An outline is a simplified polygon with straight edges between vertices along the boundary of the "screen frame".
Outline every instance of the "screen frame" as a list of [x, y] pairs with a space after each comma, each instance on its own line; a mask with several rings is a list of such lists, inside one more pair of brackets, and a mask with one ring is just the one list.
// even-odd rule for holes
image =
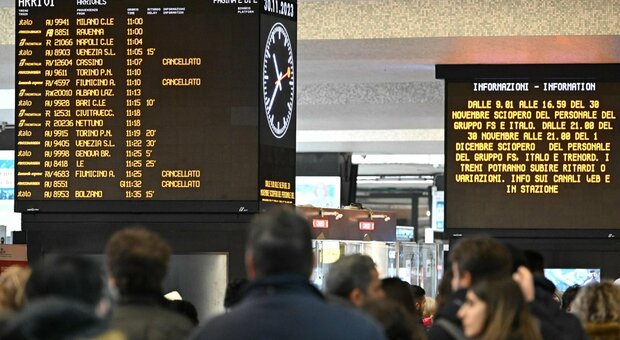
[[[496, 82], [541, 81], [589, 81], [602, 83], [609, 82], [620, 83], [620, 64], [554, 64], [550, 65], [540, 64], [520, 64], [516, 65], [498, 64], [476, 64], [474, 65], [436, 65], [436, 79], [445, 79], [444, 96], [444, 115], [446, 122], [450, 122], [448, 108], [448, 83], [470, 83], [478, 81]], [[468, 231], [476, 230], [480, 232], [491, 231], [512, 231], [510, 230], [535, 232], [545, 229], [557, 230], [561, 229], [574, 230], [580, 229], [609, 237], [615, 237], [614, 231], [620, 230], [620, 221], [617, 226], [607, 227], [580, 225], [572, 229], [549, 225], [543, 228], [535, 228], [525, 225], [517, 227], [496, 225], [483, 227], [458, 225], [449, 225], [447, 215], [450, 204], [450, 183], [446, 179], [445, 188], [444, 207], [446, 211], [445, 225], [446, 231], [458, 237], [462, 235], [461, 231]], [[446, 127], [444, 138], [444, 154], [448, 157], [448, 149], [449, 131]], [[449, 175], [447, 165], [445, 175]]]
[[[261, 174], [274, 172], [274, 169], [283, 169], [268, 179], [277, 180], [281, 179], [277, 175], [281, 175], [287, 178], [295, 175], [295, 165], [294, 161], [295, 149], [294, 136], [296, 131], [294, 121], [289, 131], [292, 141], [285, 150], [290, 155], [285, 160], [287, 167], [282, 166], [282, 160], [278, 165], [272, 162], [279, 157], [274, 157], [261, 148], [265, 140], [260, 135], [260, 126], [258, 118], [251, 125], [256, 132], [255, 145], [257, 163], [255, 173], [249, 174], [248, 178], [256, 179], [256, 187], [251, 189], [255, 191], [249, 195], [238, 195], [233, 197], [241, 200], [227, 200], [223, 194], [221, 199], [216, 198], [202, 199], [161, 199], [157, 200], [135, 199], [118, 199], [87, 199], [83, 200], [75, 199], [16, 199], [13, 206], [14, 211], [25, 213], [112, 213], [255, 213], [271, 204], [261, 203]], [[273, 17], [273, 13], [263, 13], [264, 0], [260, 4], [256, 1], [246, 6], [252, 8], [252, 13], [242, 14], [248, 17], [248, 21], [256, 25], [256, 34], [247, 34], [247, 40], [245, 44], [254, 48], [257, 54], [253, 57], [256, 63], [250, 62], [248, 67], [256, 69], [256, 83], [251, 81], [251, 86], [256, 87], [255, 95], [249, 99], [260, 108], [260, 90], [258, 72], [260, 65], [259, 59], [262, 59], [259, 29], [262, 22]], [[295, 5], [294, 18], [284, 17], [295, 33], [291, 38], [296, 56], [296, 1], [288, 1]], [[227, 5], [216, 5], [223, 11], [232, 13], [237, 10], [235, 5], [231, 6]], [[18, 15], [15, 23], [16, 33], [19, 27], [19, 16]], [[14, 147], [15, 159], [18, 159], [18, 148]], [[16, 90], [15, 103], [20, 99]], [[234, 145], [237, 141], [231, 139], [230, 143]], [[15, 171], [15, 183], [17, 183], [17, 171]], [[294, 191], [294, 180], [290, 181]], [[17, 75], [18, 67], [16, 62], [15, 69]], [[15, 83], [17, 88], [17, 77]]]

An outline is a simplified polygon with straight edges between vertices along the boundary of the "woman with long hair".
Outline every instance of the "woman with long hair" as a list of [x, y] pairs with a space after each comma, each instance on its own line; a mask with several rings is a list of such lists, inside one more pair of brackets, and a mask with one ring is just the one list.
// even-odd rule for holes
[[475, 284], [468, 290], [465, 302], [459, 310], [457, 315], [461, 319], [464, 333], [467, 337], [485, 340], [541, 340], [541, 335], [533, 317], [530, 313], [522, 292], [518, 285], [511, 279], [506, 279], [482, 281]]
[[[403, 322], [407, 323], [410, 331], [412, 332], [411, 339], [426, 339], [420, 313], [416, 310], [415, 301], [411, 293], [410, 284], [396, 277], [382, 279], [382, 288], [385, 294], [385, 300], [389, 300], [403, 307], [401, 311], [388, 304], [382, 304], [367, 306], [366, 311], [377, 319], [384, 327], [388, 335], [388, 339], [401, 339], [398, 337], [392, 337], [389, 329], [393, 327], [392, 323], [402, 318]], [[382, 310], [386, 311], [385, 317], [378, 316]], [[406, 316], [400, 316], [404, 312]]]

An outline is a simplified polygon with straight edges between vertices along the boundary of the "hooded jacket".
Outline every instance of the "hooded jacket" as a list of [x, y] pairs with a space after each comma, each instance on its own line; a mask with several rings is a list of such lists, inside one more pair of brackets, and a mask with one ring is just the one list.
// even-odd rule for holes
[[553, 299], [553, 294], [555, 290], [555, 285], [543, 276], [534, 276], [535, 294], [535, 300], [530, 305], [532, 313], [539, 322], [542, 336], [544, 340], [587, 340], [588, 338], [580, 322], [577, 317], [561, 310], [558, 302]]

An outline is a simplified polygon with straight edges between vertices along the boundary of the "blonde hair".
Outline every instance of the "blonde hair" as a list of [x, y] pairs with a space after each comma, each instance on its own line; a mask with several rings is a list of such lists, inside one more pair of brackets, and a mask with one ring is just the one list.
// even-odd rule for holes
[[581, 321], [585, 323], [597, 323], [620, 322], [620, 287], [616, 286], [610, 281], [604, 281], [600, 283], [583, 286], [580, 290], [571, 306], [571, 311], [578, 316]]
[[435, 315], [437, 311], [436, 304], [436, 300], [432, 297], [428, 297], [427, 295], [426, 300], [423, 309], [423, 317], [425, 318], [433, 316]]
[[0, 311], [16, 311], [22, 308], [25, 303], [25, 285], [31, 273], [30, 268], [16, 265], [12, 265], [4, 270], [0, 275]]

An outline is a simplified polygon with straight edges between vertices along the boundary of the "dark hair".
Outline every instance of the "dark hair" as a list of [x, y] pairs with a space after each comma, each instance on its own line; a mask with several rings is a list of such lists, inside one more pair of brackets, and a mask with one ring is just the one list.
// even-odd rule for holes
[[457, 243], [450, 254], [450, 262], [456, 264], [460, 274], [468, 271], [471, 275], [472, 285], [481, 280], [508, 277], [511, 275], [512, 258], [510, 253], [506, 246], [495, 239], [487, 236], [475, 236], [477, 237], [464, 238]]
[[424, 313], [424, 303], [426, 299], [426, 292], [421, 286], [415, 285], [409, 285], [409, 287], [415, 306], [415, 310], [417, 314], [420, 318], [422, 318]]
[[424, 289], [420, 286], [416, 285], [410, 285], [410, 290], [412, 295], [415, 301], [416, 300], [417, 301], [425, 297], [426, 293]]
[[527, 260], [528, 268], [533, 274], [538, 275], [544, 275], [544, 259], [543, 255], [538, 252], [531, 250], [524, 250], [523, 252], [525, 257]]
[[227, 285], [224, 300], [224, 308], [231, 308], [242, 300], [246, 289], [249, 283], [248, 279], [242, 278], [243, 279], [238, 279], [230, 281]]
[[427, 338], [420, 324], [415, 321], [403, 306], [392, 300], [370, 300], [362, 306], [362, 310], [379, 322], [383, 329], [388, 340], [422, 340]]
[[523, 266], [529, 269], [530, 267], [528, 263], [527, 259], [523, 250], [516, 246], [510, 243], [504, 243], [508, 250], [509, 250], [512, 261], [511, 266], [511, 273], [515, 273], [519, 267]]
[[444, 271], [441, 279], [438, 285], [437, 294], [435, 298], [436, 300], [436, 308], [437, 312], [442, 311], [443, 308], [446, 302], [448, 297], [452, 294], [452, 290], [451, 283], [453, 276], [451, 265], [444, 266]]
[[100, 265], [93, 259], [81, 256], [73, 255], [58, 255], [46, 257], [32, 268], [32, 273], [26, 284], [26, 297], [30, 301], [40, 298], [58, 297], [81, 302], [89, 305], [95, 307], [104, 295], [105, 284], [103, 271]]
[[356, 288], [366, 292], [373, 278], [372, 273], [376, 268], [374, 261], [369, 256], [360, 254], [355, 254], [342, 257], [330, 267], [325, 280], [325, 288], [327, 293], [339, 296], [348, 299], [351, 292]]
[[121, 295], [137, 295], [160, 294], [163, 280], [167, 272], [171, 249], [167, 242], [155, 233], [143, 228], [127, 228], [114, 233], [107, 243], [105, 250], [108, 270], [116, 282], [117, 287]]
[[561, 297], [561, 308], [563, 311], [567, 311], [570, 306], [570, 305], [577, 295], [581, 287], [582, 286], [580, 286], [576, 284], [575, 285], [568, 287], [564, 292]]
[[397, 277], [383, 278], [381, 285], [384, 291], [387, 298], [392, 300], [400, 304], [412, 315], [416, 315], [415, 302], [410, 289], [410, 285], [406, 282]]
[[486, 304], [485, 319], [485, 324], [483, 332], [480, 337], [481, 340], [512, 339], [533, 340], [542, 339], [538, 328], [532, 316], [529, 311], [527, 303], [519, 286], [512, 278], [503, 278], [496, 280], [486, 280], [480, 281], [472, 286], [470, 290], [481, 300]]
[[261, 277], [289, 273], [301, 275], [305, 278], [309, 278], [312, 272], [313, 262], [312, 238], [310, 225], [305, 219], [290, 208], [277, 208], [271, 211], [257, 215], [251, 222], [246, 246], [246, 250], [252, 254], [257, 277]]

